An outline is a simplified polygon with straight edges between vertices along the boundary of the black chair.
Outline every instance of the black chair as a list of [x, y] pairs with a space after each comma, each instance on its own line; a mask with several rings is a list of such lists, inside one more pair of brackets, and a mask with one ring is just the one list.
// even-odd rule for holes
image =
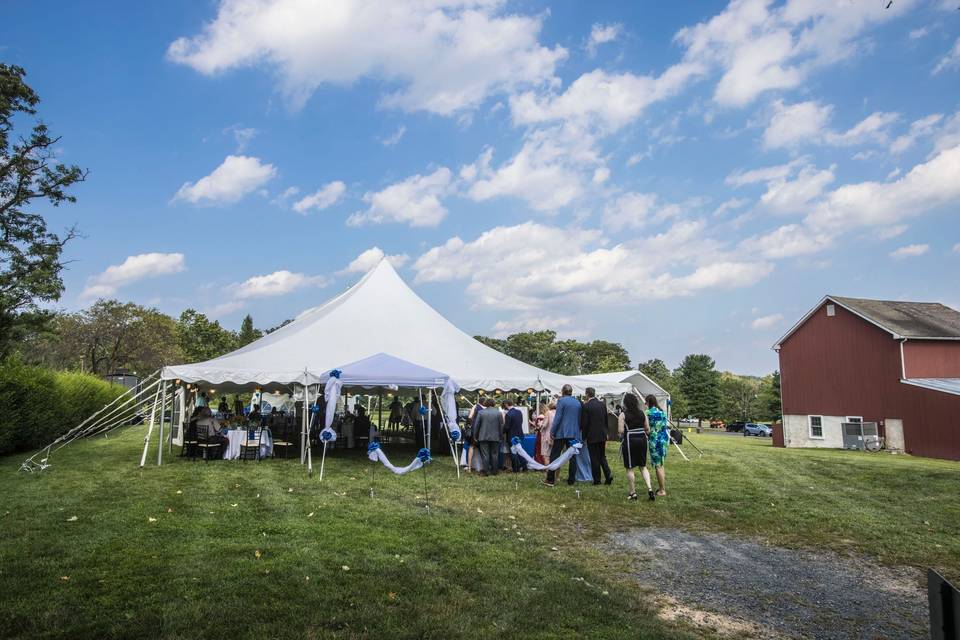
[[243, 432], [244, 437], [241, 441], [239, 459], [244, 460], [260, 460], [260, 446], [263, 430], [263, 428], [252, 426]]
[[208, 462], [213, 451], [217, 456], [222, 458], [223, 454], [223, 444], [221, 439], [211, 434], [210, 424], [198, 422], [196, 426], [197, 440], [196, 446], [198, 450], [202, 451], [203, 459]]
[[185, 456], [195, 460], [198, 454], [197, 424], [196, 421], [191, 420], [188, 424], [184, 432], [184, 438], [181, 450], [181, 457]]
[[281, 457], [286, 458], [290, 447], [295, 446], [295, 424], [291, 418], [283, 418], [276, 421], [276, 426], [271, 427], [271, 435], [273, 438], [273, 443], [274, 451], [282, 453]]

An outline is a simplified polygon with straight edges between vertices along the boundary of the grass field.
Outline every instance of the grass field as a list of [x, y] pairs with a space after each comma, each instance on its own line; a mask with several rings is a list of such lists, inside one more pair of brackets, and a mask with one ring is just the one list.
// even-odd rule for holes
[[[308, 478], [296, 460], [196, 463], [175, 458], [167, 466], [136, 467], [144, 429], [136, 427], [110, 438], [74, 444], [55, 455], [53, 467], [41, 476], [15, 473], [22, 456], [1, 460], [3, 505], [0, 518], [0, 637], [415, 637], [564, 636], [671, 638], [696, 637], [698, 632], [657, 619], [649, 592], [618, 574], [622, 559], [608, 557], [593, 544], [622, 529], [646, 525], [727, 532], [760, 538], [779, 545], [864, 553], [880, 563], [936, 567], [954, 579], [960, 578], [960, 463], [876, 454], [771, 448], [769, 440], [704, 434], [697, 441], [706, 456], [687, 464], [672, 452], [668, 462], [668, 497], [653, 503], [626, 503], [622, 468], [613, 487], [580, 486], [580, 499], [568, 486], [543, 487], [538, 474], [457, 479], [450, 458], [439, 458], [427, 469], [431, 513], [426, 512], [423, 474], [395, 477], [360, 454], [338, 451], [327, 460], [326, 479]], [[414, 453], [411, 449], [386, 450], [396, 464], [407, 464]]]

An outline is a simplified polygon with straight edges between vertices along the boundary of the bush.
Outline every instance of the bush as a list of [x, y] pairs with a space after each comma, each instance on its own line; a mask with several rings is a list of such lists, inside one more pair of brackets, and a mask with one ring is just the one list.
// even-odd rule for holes
[[80, 423], [124, 391], [123, 387], [105, 381], [94, 375], [72, 372], [63, 372], [25, 365], [15, 360], [0, 361], [0, 454], [39, 449]]

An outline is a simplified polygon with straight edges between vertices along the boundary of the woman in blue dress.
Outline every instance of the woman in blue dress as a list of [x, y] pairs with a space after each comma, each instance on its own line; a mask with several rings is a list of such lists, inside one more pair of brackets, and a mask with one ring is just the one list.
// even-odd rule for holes
[[667, 454], [669, 443], [669, 425], [666, 415], [661, 408], [656, 397], [651, 394], [646, 397], [647, 414], [650, 432], [649, 441], [650, 462], [654, 467], [659, 485], [658, 496], [666, 496], [664, 462]]

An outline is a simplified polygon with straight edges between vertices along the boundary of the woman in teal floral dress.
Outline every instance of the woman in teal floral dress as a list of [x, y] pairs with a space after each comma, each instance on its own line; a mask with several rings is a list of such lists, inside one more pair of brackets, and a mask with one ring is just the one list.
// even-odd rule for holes
[[649, 443], [650, 460], [655, 470], [659, 486], [657, 496], [666, 496], [664, 462], [667, 454], [669, 443], [669, 425], [666, 415], [661, 408], [656, 397], [651, 394], [646, 397], [647, 413], [650, 430]]

